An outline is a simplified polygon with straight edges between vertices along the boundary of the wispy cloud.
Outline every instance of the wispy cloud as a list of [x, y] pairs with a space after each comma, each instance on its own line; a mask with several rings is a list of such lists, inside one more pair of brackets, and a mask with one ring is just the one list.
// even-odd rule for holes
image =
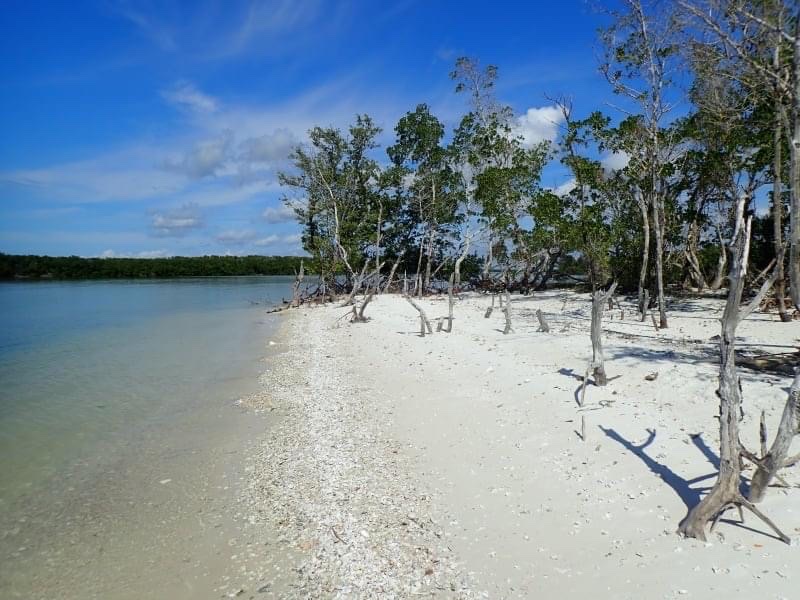
[[97, 257], [102, 258], [163, 258], [171, 255], [165, 250], [153, 250], [134, 252], [118, 252], [112, 249], [106, 249]]
[[152, 41], [160, 48], [167, 51], [173, 51], [177, 49], [177, 44], [174, 35], [169, 26], [153, 16], [153, 11], [141, 10], [130, 5], [132, 3], [122, 0], [115, 5], [117, 10], [120, 15], [132, 23], [148, 38]]
[[262, 216], [267, 223], [275, 224], [294, 221], [296, 217], [294, 209], [284, 204], [274, 207], [268, 207], [263, 211]]
[[47, 167], [0, 172], [0, 182], [30, 188], [31, 192], [55, 201], [69, 201], [83, 204], [101, 202], [134, 200], [170, 194], [184, 187], [183, 177], [153, 167], [153, 148], [136, 145], [117, 151], [107, 152], [93, 159], [58, 164]]
[[197, 142], [187, 149], [180, 158], [168, 158], [164, 160], [164, 168], [197, 179], [215, 175], [225, 167], [226, 163], [232, 159], [233, 133], [229, 130], [221, 131], [218, 137]]
[[199, 90], [191, 83], [185, 80], [178, 82], [171, 87], [161, 91], [162, 97], [174, 106], [197, 113], [212, 113], [218, 109], [218, 101], [211, 96]]
[[154, 212], [151, 217], [150, 225], [155, 235], [165, 237], [179, 237], [184, 235], [190, 231], [203, 227], [204, 223], [199, 207], [195, 204], [185, 204], [179, 208], [168, 211], [160, 212]]
[[251, 241], [256, 238], [256, 232], [249, 230], [227, 230], [220, 233], [215, 237], [216, 241], [222, 244], [240, 245]]
[[302, 238], [301, 234], [292, 234], [282, 235], [272, 234], [254, 241], [254, 245], [260, 247], [267, 247], [279, 245], [296, 246], [299, 244]]

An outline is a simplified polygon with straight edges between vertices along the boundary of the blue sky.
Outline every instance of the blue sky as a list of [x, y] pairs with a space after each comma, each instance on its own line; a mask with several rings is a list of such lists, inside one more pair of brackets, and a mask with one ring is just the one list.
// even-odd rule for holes
[[[0, 252], [95, 256], [135, 256], [300, 253], [298, 229], [280, 205], [276, 171], [286, 168], [285, 156], [313, 124], [345, 126], [357, 112], [369, 112], [384, 129], [387, 142], [397, 119], [423, 101], [451, 128], [465, 110], [464, 99], [454, 94], [448, 75], [457, 56], [466, 55], [500, 67], [499, 96], [520, 114], [520, 127], [532, 139], [552, 138], [557, 128], [547, 95], [572, 95], [578, 116], [597, 108], [612, 112], [609, 88], [598, 73], [596, 29], [604, 20], [585, 0], [507, 2], [359, 1], [244, 0], [176, 2], [120, 1], [4, 2], [0, 41]], [[544, 184], [556, 187], [567, 179], [556, 164], [546, 171]]]

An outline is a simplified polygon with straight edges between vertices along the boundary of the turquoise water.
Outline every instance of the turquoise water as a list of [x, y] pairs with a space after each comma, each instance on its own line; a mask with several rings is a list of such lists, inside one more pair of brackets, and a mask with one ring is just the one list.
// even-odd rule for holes
[[255, 387], [271, 322], [265, 310], [290, 294], [291, 277], [235, 277], [150, 281], [56, 282], [0, 282], [0, 507], [45, 485], [52, 477], [77, 464], [101, 467], [179, 425], [199, 409], [230, 404]]

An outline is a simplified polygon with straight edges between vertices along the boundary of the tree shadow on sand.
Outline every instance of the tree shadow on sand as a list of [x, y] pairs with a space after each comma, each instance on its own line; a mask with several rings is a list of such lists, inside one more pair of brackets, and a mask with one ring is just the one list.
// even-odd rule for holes
[[[707, 445], [700, 434], [690, 435], [693, 443], [715, 469], [712, 473], [687, 480], [676, 473], [647, 454], [646, 449], [655, 440], [656, 434], [655, 429], [647, 429], [648, 437], [645, 441], [638, 445], [620, 435], [616, 430], [599, 426], [605, 435], [617, 442], [643, 461], [650, 471], [657, 475], [668, 485], [672, 488], [685, 504], [688, 512], [697, 504], [711, 487], [698, 486], [692, 487], [704, 481], [712, 480], [717, 476], [720, 462], [718, 455]], [[754, 533], [779, 539], [770, 533], [747, 526], [743, 521], [722, 518], [720, 521]], [[742, 475], [741, 484], [742, 492], [746, 498], [749, 482]]]
[[[599, 426], [605, 435], [617, 442], [643, 461], [650, 471], [658, 476], [677, 493], [689, 511], [699, 502], [703, 494], [708, 491], [709, 487], [691, 487], [693, 485], [712, 478], [718, 475], [716, 471], [706, 475], [689, 480], [682, 477], [647, 454], [646, 449], [655, 441], [656, 433], [655, 429], [647, 429], [648, 437], [645, 441], [638, 445], [620, 435], [616, 430]], [[702, 444], [716, 461], [718, 466], [718, 459], [708, 447], [700, 440]], [[714, 464], [713, 460], [706, 454], [707, 458]]]

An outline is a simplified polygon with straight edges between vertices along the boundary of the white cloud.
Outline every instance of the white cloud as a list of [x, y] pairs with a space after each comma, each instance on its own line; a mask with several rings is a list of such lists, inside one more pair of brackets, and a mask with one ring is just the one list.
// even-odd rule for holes
[[300, 140], [288, 128], [279, 128], [270, 133], [244, 140], [240, 145], [241, 154], [240, 158], [246, 162], [269, 163], [282, 162], [287, 160], [289, 155], [298, 144]]
[[561, 111], [557, 106], [530, 107], [526, 113], [516, 118], [511, 131], [521, 138], [524, 146], [531, 147], [543, 141], [552, 141], [556, 139], [560, 123], [565, 119]]
[[251, 230], [226, 230], [217, 235], [216, 238], [217, 242], [224, 244], [232, 244], [237, 245], [246, 243], [252, 240], [256, 237], [256, 233]]
[[169, 158], [164, 161], [164, 165], [167, 170], [181, 173], [195, 179], [217, 175], [231, 159], [231, 149], [233, 141], [233, 133], [227, 129], [214, 139], [204, 140], [196, 143], [179, 159]]
[[105, 154], [97, 158], [60, 164], [41, 168], [11, 171], [0, 173], [0, 180], [36, 190], [49, 200], [85, 203], [137, 200], [174, 193], [183, 187], [183, 178], [176, 174], [154, 168], [152, 164], [153, 148], [136, 146]]
[[284, 204], [282, 204], [276, 207], [268, 207], [263, 211], [262, 216], [266, 221], [267, 223], [274, 224], [294, 221], [296, 215], [293, 208]]
[[120, 253], [108, 248], [100, 254], [98, 258], [163, 258], [171, 255], [165, 250], [154, 250], [134, 252], [128, 252]]
[[177, 107], [197, 113], [210, 113], [215, 112], [218, 108], [218, 101], [214, 98], [197, 89], [193, 84], [187, 81], [179, 81], [170, 88], [161, 91], [161, 95], [166, 100]]
[[254, 242], [254, 245], [261, 247], [272, 246], [280, 244], [291, 246], [299, 244], [302, 238], [301, 234], [291, 234], [281, 235], [271, 234]]
[[198, 229], [203, 226], [203, 220], [198, 207], [196, 204], [185, 204], [179, 208], [166, 212], [157, 212], [152, 215], [151, 222], [151, 226], [155, 234], [159, 236], [172, 236], [179, 237], [184, 235], [191, 230]]
[[558, 196], [564, 196], [570, 193], [576, 186], [576, 182], [575, 178], [572, 178], [553, 189], [553, 193]]
[[620, 151], [607, 154], [601, 158], [601, 166], [608, 171], [618, 171], [625, 168], [628, 164], [630, 160], [630, 156], [624, 151]]

